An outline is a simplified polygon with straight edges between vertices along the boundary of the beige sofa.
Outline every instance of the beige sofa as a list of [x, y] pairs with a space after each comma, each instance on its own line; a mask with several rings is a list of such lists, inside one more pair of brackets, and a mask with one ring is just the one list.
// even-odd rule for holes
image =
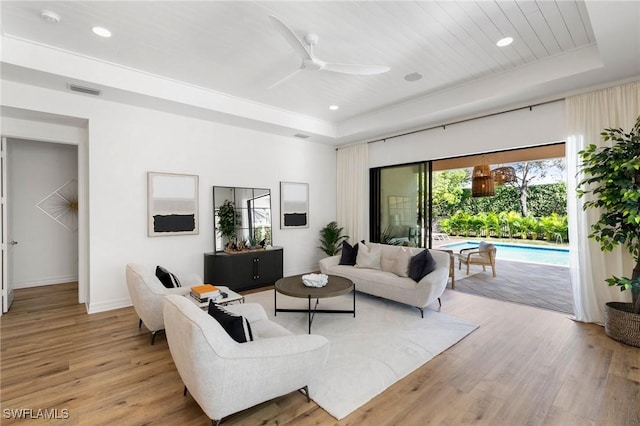
[[[367, 248], [377, 249], [381, 250], [380, 269], [346, 265], [339, 265], [341, 255], [325, 258], [320, 261], [320, 269], [323, 274], [340, 276], [353, 280], [357, 291], [384, 298], [417, 307], [423, 316], [423, 309], [437, 300], [439, 301], [446, 287], [450, 273], [450, 254], [443, 251], [429, 250], [436, 263], [436, 268], [418, 282], [409, 277], [399, 276], [391, 270], [397, 270], [398, 266], [393, 263], [398, 258], [407, 258], [407, 251], [409, 256], [414, 256], [424, 250], [423, 248], [414, 248], [371, 243], [366, 243]], [[398, 256], [402, 250], [402, 256]]]

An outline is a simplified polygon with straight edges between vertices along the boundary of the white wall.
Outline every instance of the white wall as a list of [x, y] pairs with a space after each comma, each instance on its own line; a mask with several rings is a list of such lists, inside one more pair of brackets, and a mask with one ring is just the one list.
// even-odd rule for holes
[[545, 144], [562, 141], [566, 139], [564, 101], [534, 107], [531, 111], [526, 109], [474, 120], [439, 128], [390, 139], [385, 142], [377, 142], [369, 144], [370, 167], [378, 167], [453, 157], [471, 154], [504, 150]]
[[8, 139], [7, 148], [8, 205], [9, 237], [19, 243], [10, 248], [10, 266], [12, 273], [12, 288], [21, 288], [75, 281], [78, 279], [78, 243], [77, 232], [70, 231], [48, 216], [35, 205], [71, 179], [77, 179], [77, 146], [15, 139]]
[[[274, 219], [273, 244], [284, 247], [284, 274], [288, 275], [315, 270], [322, 253], [316, 248], [320, 228], [335, 218], [335, 151], [333, 147], [146, 109], [108, 102], [95, 98], [3, 81], [3, 104], [16, 108], [41, 111], [88, 119], [88, 142], [87, 147], [89, 216], [89, 311], [94, 312], [130, 305], [123, 267], [130, 261], [163, 265], [169, 269], [194, 271], [203, 274], [203, 253], [213, 251], [213, 232], [212, 185], [270, 188], [273, 196], [272, 211]], [[148, 171], [192, 174], [200, 176], [200, 235], [147, 238], [146, 175]], [[308, 182], [310, 190], [310, 227], [306, 229], [279, 230], [279, 181]]]

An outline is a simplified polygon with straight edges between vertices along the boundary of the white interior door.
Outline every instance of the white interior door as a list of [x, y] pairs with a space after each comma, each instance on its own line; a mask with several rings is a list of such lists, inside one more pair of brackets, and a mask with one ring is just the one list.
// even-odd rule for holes
[[0, 185], [1, 223], [0, 235], [2, 254], [1, 270], [2, 282], [2, 313], [7, 312], [13, 300], [13, 290], [11, 287], [9, 261], [10, 248], [17, 242], [9, 241], [8, 228], [7, 188], [7, 140], [3, 136], [1, 140], [0, 157], [0, 177], [1, 181]]

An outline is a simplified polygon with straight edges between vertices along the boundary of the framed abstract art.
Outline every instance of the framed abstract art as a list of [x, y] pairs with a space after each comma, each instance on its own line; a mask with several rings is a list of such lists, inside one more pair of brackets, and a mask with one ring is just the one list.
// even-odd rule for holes
[[199, 233], [198, 176], [178, 174], [148, 172], [148, 236], [190, 235]]
[[307, 183], [281, 182], [280, 186], [281, 206], [281, 229], [296, 228], [305, 228], [309, 227], [309, 187]]

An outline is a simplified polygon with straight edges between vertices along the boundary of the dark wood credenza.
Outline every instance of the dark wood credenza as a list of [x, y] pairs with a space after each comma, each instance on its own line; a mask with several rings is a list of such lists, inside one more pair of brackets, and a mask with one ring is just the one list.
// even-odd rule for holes
[[279, 279], [283, 277], [283, 247], [275, 247], [271, 249], [230, 254], [223, 252], [204, 253], [204, 282], [216, 285], [224, 285], [235, 291], [247, 290], [273, 284]]

